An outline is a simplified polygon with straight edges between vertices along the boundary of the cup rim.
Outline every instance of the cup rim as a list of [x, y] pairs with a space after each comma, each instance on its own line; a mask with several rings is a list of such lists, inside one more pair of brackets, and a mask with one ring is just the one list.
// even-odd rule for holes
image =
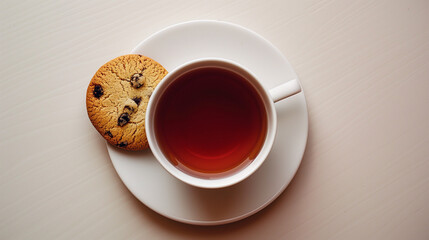
[[[239, 183], [253, 174], [264, 162], [270, 152], [273, 145], [276, 134], [277, 126], [277, 120], [275, 107], [268, 90], [264, 87], [253, 73], [241, 65], [231, 60], [219, 58], [201, 58], [189, 61], [177, 67], [166, 75], [157, 86], [150, 97], [147, 107], [145, 118], [145, 128], [146, 134], [151, 151], [157, 160], [167, 172], [183, 182], [196, 187], [212, 189], [217, 188], [224, 188]], [[158, 100], [172, 82], [184, 73], [202, 67], [219, 67], [234, 71], [242, 76], [257, 90], [263, 101], [267, 116], [267, 133], [262, 147], [256, 158], [247, 166], [233, 174], [223, 177], [211, 179], [207, 179], [201, 178], [187, 174], [176, 167], [165, 157], [157, 142], [153, 125], [154, 121], [154, 116]]]

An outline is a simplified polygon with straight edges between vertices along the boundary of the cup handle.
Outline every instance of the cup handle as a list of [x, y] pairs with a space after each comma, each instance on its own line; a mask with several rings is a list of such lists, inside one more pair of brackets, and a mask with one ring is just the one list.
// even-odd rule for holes
[[273, 101], [276, 102], [277, 102], [284, 99], [294, 95], [300, 92], [301, 92], [301, 87], [297, 80], [295, 79], [294, 79], [278, 86], [270, 90], [269, 92]]

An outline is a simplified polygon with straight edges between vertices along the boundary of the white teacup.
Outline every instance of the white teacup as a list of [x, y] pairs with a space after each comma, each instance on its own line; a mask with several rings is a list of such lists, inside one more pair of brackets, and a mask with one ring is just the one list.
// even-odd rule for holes
[[[291, 96], [300, 92], [301, 88], [297, 80], [292, 80], [285, 83], [270, 90], [265, 89], [260, 82], [257, 77], [244, 67], [230, 60], [215, 58], [205, 58], [191, 61], [178, 67], [166, 75], [164, 79], [160, 82], [154, 91], [150, 99], [147, 107], [145, 124], [148, 141], [152, 152], [161, 165], [171, 174], [178, 179], [193, 186], [204, 188], [220, 188], [230, 186], [244, 180], [256, 171], [260, 167], [267, 157], [272, 147], [276, 135], [277, 125], [277, 118], [274, 103]], [[203, 178], [185, 172], [176, 167], [161, 148], [155, 130], [155, 114], [158, 104], [163, 97], [167, 88], [184, 74], [202, 68], [221, 68], [236, 73], [246, 80], [256, 91], [260, 98], [265, 109], [266, 115], [266, 134], [259, 152], [253, 160], [246, 166], [238, 170], [224, 176], [217, 178]]]

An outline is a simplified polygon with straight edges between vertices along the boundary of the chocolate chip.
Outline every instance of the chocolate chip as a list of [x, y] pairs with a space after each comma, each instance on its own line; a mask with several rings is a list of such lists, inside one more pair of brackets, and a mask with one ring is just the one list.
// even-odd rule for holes
[[136, 97], [132, 99], [137, 105], [139, 105], [141, 101], [141, 97]]
[[145, 81], [145, 78], [142, 73], [136, 73], [132, 75], [130, 79], [131, 86], [135, 88], [139, 88], [143, 86]]
[[127, 113], [123, 113], [119, 116], [118, 121], [118, 126], [122, 126], [121, 127], [127, 124], [130, 120], [129, 114]]
[[128, 143], [126, 140], [125, 142], [120, 142], [117, 146], [121, 147], [125, 147], [129, 144]]
[[125, 105], [123, 109], [123, 113], [132, 114], [134, 111], [135, 110], [134, 107], [127, 105]]
[[99, 98], [103, 95], [104, 91], [103, 93], [103, 87], [102, 89], [101, 85], [98, 85], [98, 84], [94, 86], [94, 88], [93, 93], [94, 97]]
[[106, 131], [105, 134], [112, 138], [113, 138], [113, 136], [111, 132], [110, 131]]

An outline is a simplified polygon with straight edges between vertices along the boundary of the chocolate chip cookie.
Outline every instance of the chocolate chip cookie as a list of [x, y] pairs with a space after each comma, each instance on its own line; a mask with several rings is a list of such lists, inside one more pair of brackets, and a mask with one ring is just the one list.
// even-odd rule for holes
[[118, 57], [106, 63], [96, 72], [89, 85], [87, 90], [86, 103], [88, 115], [90, 120], [99, 133], [110, 143], [120, 148], [131, 150], [140, 150], [148, 148], [148, 144], [145, 132], [145, 113], [149, 98], [157, 85], [167, 72], [159, 63], [147, 57], [140, 55], [132, 54]]

